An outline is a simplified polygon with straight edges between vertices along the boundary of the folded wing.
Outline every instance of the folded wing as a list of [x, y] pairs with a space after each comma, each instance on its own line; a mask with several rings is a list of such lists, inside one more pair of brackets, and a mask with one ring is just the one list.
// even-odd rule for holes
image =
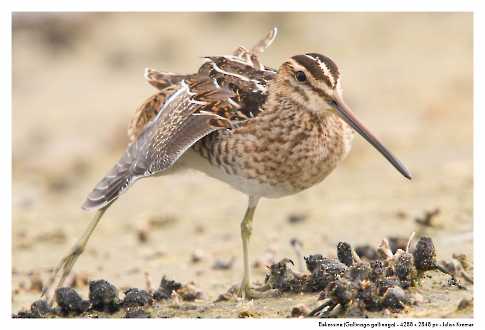
[[146, 124], [138, 136], [129, 146], [119, 161], [97, 185], [89, 195], [82, 207], [86, 209], [96, 209], [104, 207], [115, 199], [137, 180], [141, 178], [156, 175], [172, 166], [182, 154], [196, 142], [213, 131], [231, 127], [231, 122], [213, 113], [200, 110], [215, 102], [224, 102], [235, 95], [231, 91], [218, 86], [209, 79], [201, 78], [188, 81], [180, 81], [178, 89], [166, 99], [156, 116]]

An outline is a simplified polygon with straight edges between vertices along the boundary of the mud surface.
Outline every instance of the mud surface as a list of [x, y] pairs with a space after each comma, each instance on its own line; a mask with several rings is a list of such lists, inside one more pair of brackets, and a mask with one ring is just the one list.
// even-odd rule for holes
[[[418, 285], [404, 290], [421, 295], [423, 299], [396, 313], [387, 309], [367, 313], [371, 317], [473, 317], [473, 286], [464, 280], [457, 262], [462, 254], [473, 261], [472, 16], [467, 14], [326, 14], [126, 14], [66, 15], [62, 17], [22, 15], [14, 17], [13, 58], [13, 252], [12, 314], [32, 307], [52, 269], [80, 235], [92, 215], [79, 209], [87, 193], [118, 159], [127, 142], [126, 127], [132, 113], [154, 90], [143, 81], [144, 67], [177, 72], [192, 72], [200, 62], [198, 56], [227, 53], [240, 44], [250, 45], [275, 24], [280, 29], [278, 38], [262, 59], [273, 68], [297, 53], [315, 51], [329, 55], [341, 66], [346, 99], [358, 115], [413, 172], [414, 181], [405, 181], [373, 150], [357, 136], [350, 156], [323, 183], [292, 197], [263, 201], [257, 209], [250, 250], [253, 280], [263, 285], [268, 267], [284, 258], [293, 259], [295, 272], [304, 270], [303, 256], [319, 254], [336, 258], [338, 242], [349, 242], [361, 256], [375, 257], [380, 240], [388, 236], [391, 250], [402, 245], [414, 230], [417, 237], [432, 236], [438, 261], [445, 260], [444, 268], [455, 271], [464, 289], [449, 281], [449, 276], [431, 269]], [[108, 211], [68, 280], [81, 298], [76, 300], [71, 292], [63, 292], [67, 301], [77, 301], [78, 316], [129, 317], [278, 317], [299, 316], [320, 306], [319, 292], [284, 293], [279, 296], [244, 302], [232, 299], [213, 302], [241, 279], [243, 267], [238, 226], [246, 206], [246, 196], [195, 171], [139, 182]], [[184, 285], [191, 300], [172, 297], [171, 282], [158, 292], [162, 276]], [[119, 306], [131, 288], [139, 288], [152, 297], [170, 297], [139, 306], [149, 297], [131, 289], [133, 306]], [[90, 281], [102, 279], [108, 281], [96, 293], [90, 298]], [[33, 310], [41, 316], [49, 312], [46, 305], [38, 301]], [[344, 245], [339, 256], [344, 265], [351, 261]], [[115, 286], [118, 302], [109, 283]], [[84, 300], [91, 304], [87, 312]]]
[[[306, 304], [295, 305], [287, 317], [317, 317], [321, 318], [354, 317], [368, 318], [370, 313], [382, 312], [386, 315], [397, 315], [426, 303], [428, 290], [419, 290], [425, 278], [441, 279], [430, 273], [437, 270], [449, 277], [446, 285], [443, 281], [441, 291], [446, 291], [447, 287], [455, 287], [461, 290], [468, 290], [468, 286], [473, 284], [472, 270], [468, 259], [465, 255], [455, 256], [452, 261], [437, 261], [436, 250], [431, 238], [426, 236], [420, 237], [414, 246], [413, 233], [404, 249], [391, 250], [389, 239], [383, 239], [376, 249], [376, 258], [371, 259], [358, 255], [347, 242], [340, 242], [337, 246], [337, 259], [317, 254], [304, 257], [306, 269], [300, 272], [293, 269], [294, 263], [289, 257], [268, 266], [263, 285], [255, 288], [257, 296], [245, 300], [241, 299], [236, 286], [231, 288], [217, 298], [212, 306], [205, 305], [201, 310], [195, 305], [185, 305], [181, 302], [205, 301], [205, 295], [191, 283], [185, 285], [162, 277], [159, 287], [154, 293], [149, 283], [146, 289], [130, 288], [124, 291], [123, 298], [119, 299], [119, 291], [114, 285], [105, 280], [90, 281], [89, 286], [89, 301], [83, 299], [72, 287], [62, 287], [55, 291], [55, 307], [46, 299], [34, 301], [29, 310], [23, 310], [13, 316], [17, 318], [93, 317], [120, 317], [119, 310], [124, 311], [124, 318], [150, 318], [159, 316], [156, 312], [164, 311], [165, 306], [157, 303], [161, 301], [171, 301], [169, 307], [193, 310], [199, 313], [196, 317], [205, 317], [203, 312], [216, 306], [223, 301], [238, 301], [247, 307], [252, 305], [254, 299], [270, 298], [279, 299], [283, 293], [304, 294], [319, 293], [317, 306], [312, 309]], [[473, 299], [463, 298], [451, 314], [472, 309]], [[252, 317], [263, 316], [256, 310], [239, 310], [238, 317]]]

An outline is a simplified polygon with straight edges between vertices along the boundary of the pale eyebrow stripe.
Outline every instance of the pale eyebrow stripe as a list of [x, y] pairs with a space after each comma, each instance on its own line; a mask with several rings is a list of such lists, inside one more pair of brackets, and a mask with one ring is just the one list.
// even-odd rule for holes
[[303, 55], [306, 56], [311, 59], [317, 62], [322, 69], [324, 73], [324, 76], [328, 78], [328, 79], [331, 83], [332, 87], [334, 87], [336, 82], [335, 83], [335, 79], [332, 74], [330, 70], [326, 64], [319, 59], [314, 57], [307, 54]]
[[333, 79], [331, 80], [328, 75], [324, 74], [325, 73], [323, 69], [319, 64], [319, 61], [315, 60], [313, 57], [306, 55], [298, 55], [291, 58], [298, 64], [302, 66], [317, 80], [323, 80], [329, 85], [333, 87], [332, 83]]

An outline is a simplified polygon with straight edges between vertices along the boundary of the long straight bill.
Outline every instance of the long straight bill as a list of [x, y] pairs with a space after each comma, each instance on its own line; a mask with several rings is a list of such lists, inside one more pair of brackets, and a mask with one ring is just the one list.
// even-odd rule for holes
[[345, 103], [341, 97], [335, 97], [335, 108], [339, 116], [350, 126], [382, 154], [402, 175], [408, 179], [412, 179], [412, 176], [408, 169], [385, 147], [355, 116], [350, 109]]

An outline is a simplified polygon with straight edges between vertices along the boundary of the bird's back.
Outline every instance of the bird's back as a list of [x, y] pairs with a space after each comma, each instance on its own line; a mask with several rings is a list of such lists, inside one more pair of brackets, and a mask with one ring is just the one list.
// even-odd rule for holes
[[145, 75], [149, 83], [158, 89], [158, 93], [150, 97], [139, 107], [130, 123], [128, 132], [131, 143], [119, 161], [98, 184], [88, 197], [83, 207], [87, 209], [103, 207], [115, 199], [139, 178], [163, 174], [176, 163], [200, 170], [231, 185], [242, 192], [263, 197], [280, 197], [305, 189], [321, 181], [349, 151], [351, 135], [349, 127], [337, 116], [331, 115], [323, 120], [318, 114], [304, 109], [283, 94], [270, 92], [271, 87], [277, 84], [285, 86], [287, 82], [279, 80], [277, 71], [261, 64], [255, 52], [268, 46], [274, 37], [274, 31], [250, 51], [238, 49], [233, 55], [207, 57], [196, 73], [183, 75], [147, 69]]
[[199, 79], [208, 79], [212, 81], [219, 87], [232, 91], [234, 95], [228, 102], [222, 101], [205, 105], [200, 108], [199, 112], [209, 112], [231, 121], [235, 125], [239, 125], [244, 122], [259, 115], [263, 109], [262, 107], [266, 100], [268, 93], [268, 85], [276, 74], [276, 70], [266, 67], [259, 68], [237, 56], [228, 55], [221, 56], [206, 57], [206, 61], [200, 68], [197, 73], [184, 75], [160, 72], [155, 70], [147, 69], [145, 77], [150, 84], [159, 89], [158, 93], [151, 96], [137, 109], [129, 124], [128, 133], [130, 141], [135, 141], [145, 127], [158, 113], [162, 109], [167, 98], [179, 89], [181, 81], [190, 82]]
[[233, 55], [227, 56], [208, 57], [197, 73], [185, 75], [166, 73], [146, 69], [145, 76], [149, 83], [158, 89], [158, 93], [147, 99], [137, 110], [129, 125], [128, 134], [131, 142], [118, 162], [96, 186], [88, 196], [82, 208], [93, 209], [104, 207], [114, 200], [138, 179], [160, 174], [172, 167], [187, 150], [206, 136], [217, 130], [231, 130], [258, 116], [267, 97], [267, 84], [277, 72], [261, 65], [255, 54], [261, 53], [274, 39], [277, 30], [273, 30], [249, 52], [240, 46]]

